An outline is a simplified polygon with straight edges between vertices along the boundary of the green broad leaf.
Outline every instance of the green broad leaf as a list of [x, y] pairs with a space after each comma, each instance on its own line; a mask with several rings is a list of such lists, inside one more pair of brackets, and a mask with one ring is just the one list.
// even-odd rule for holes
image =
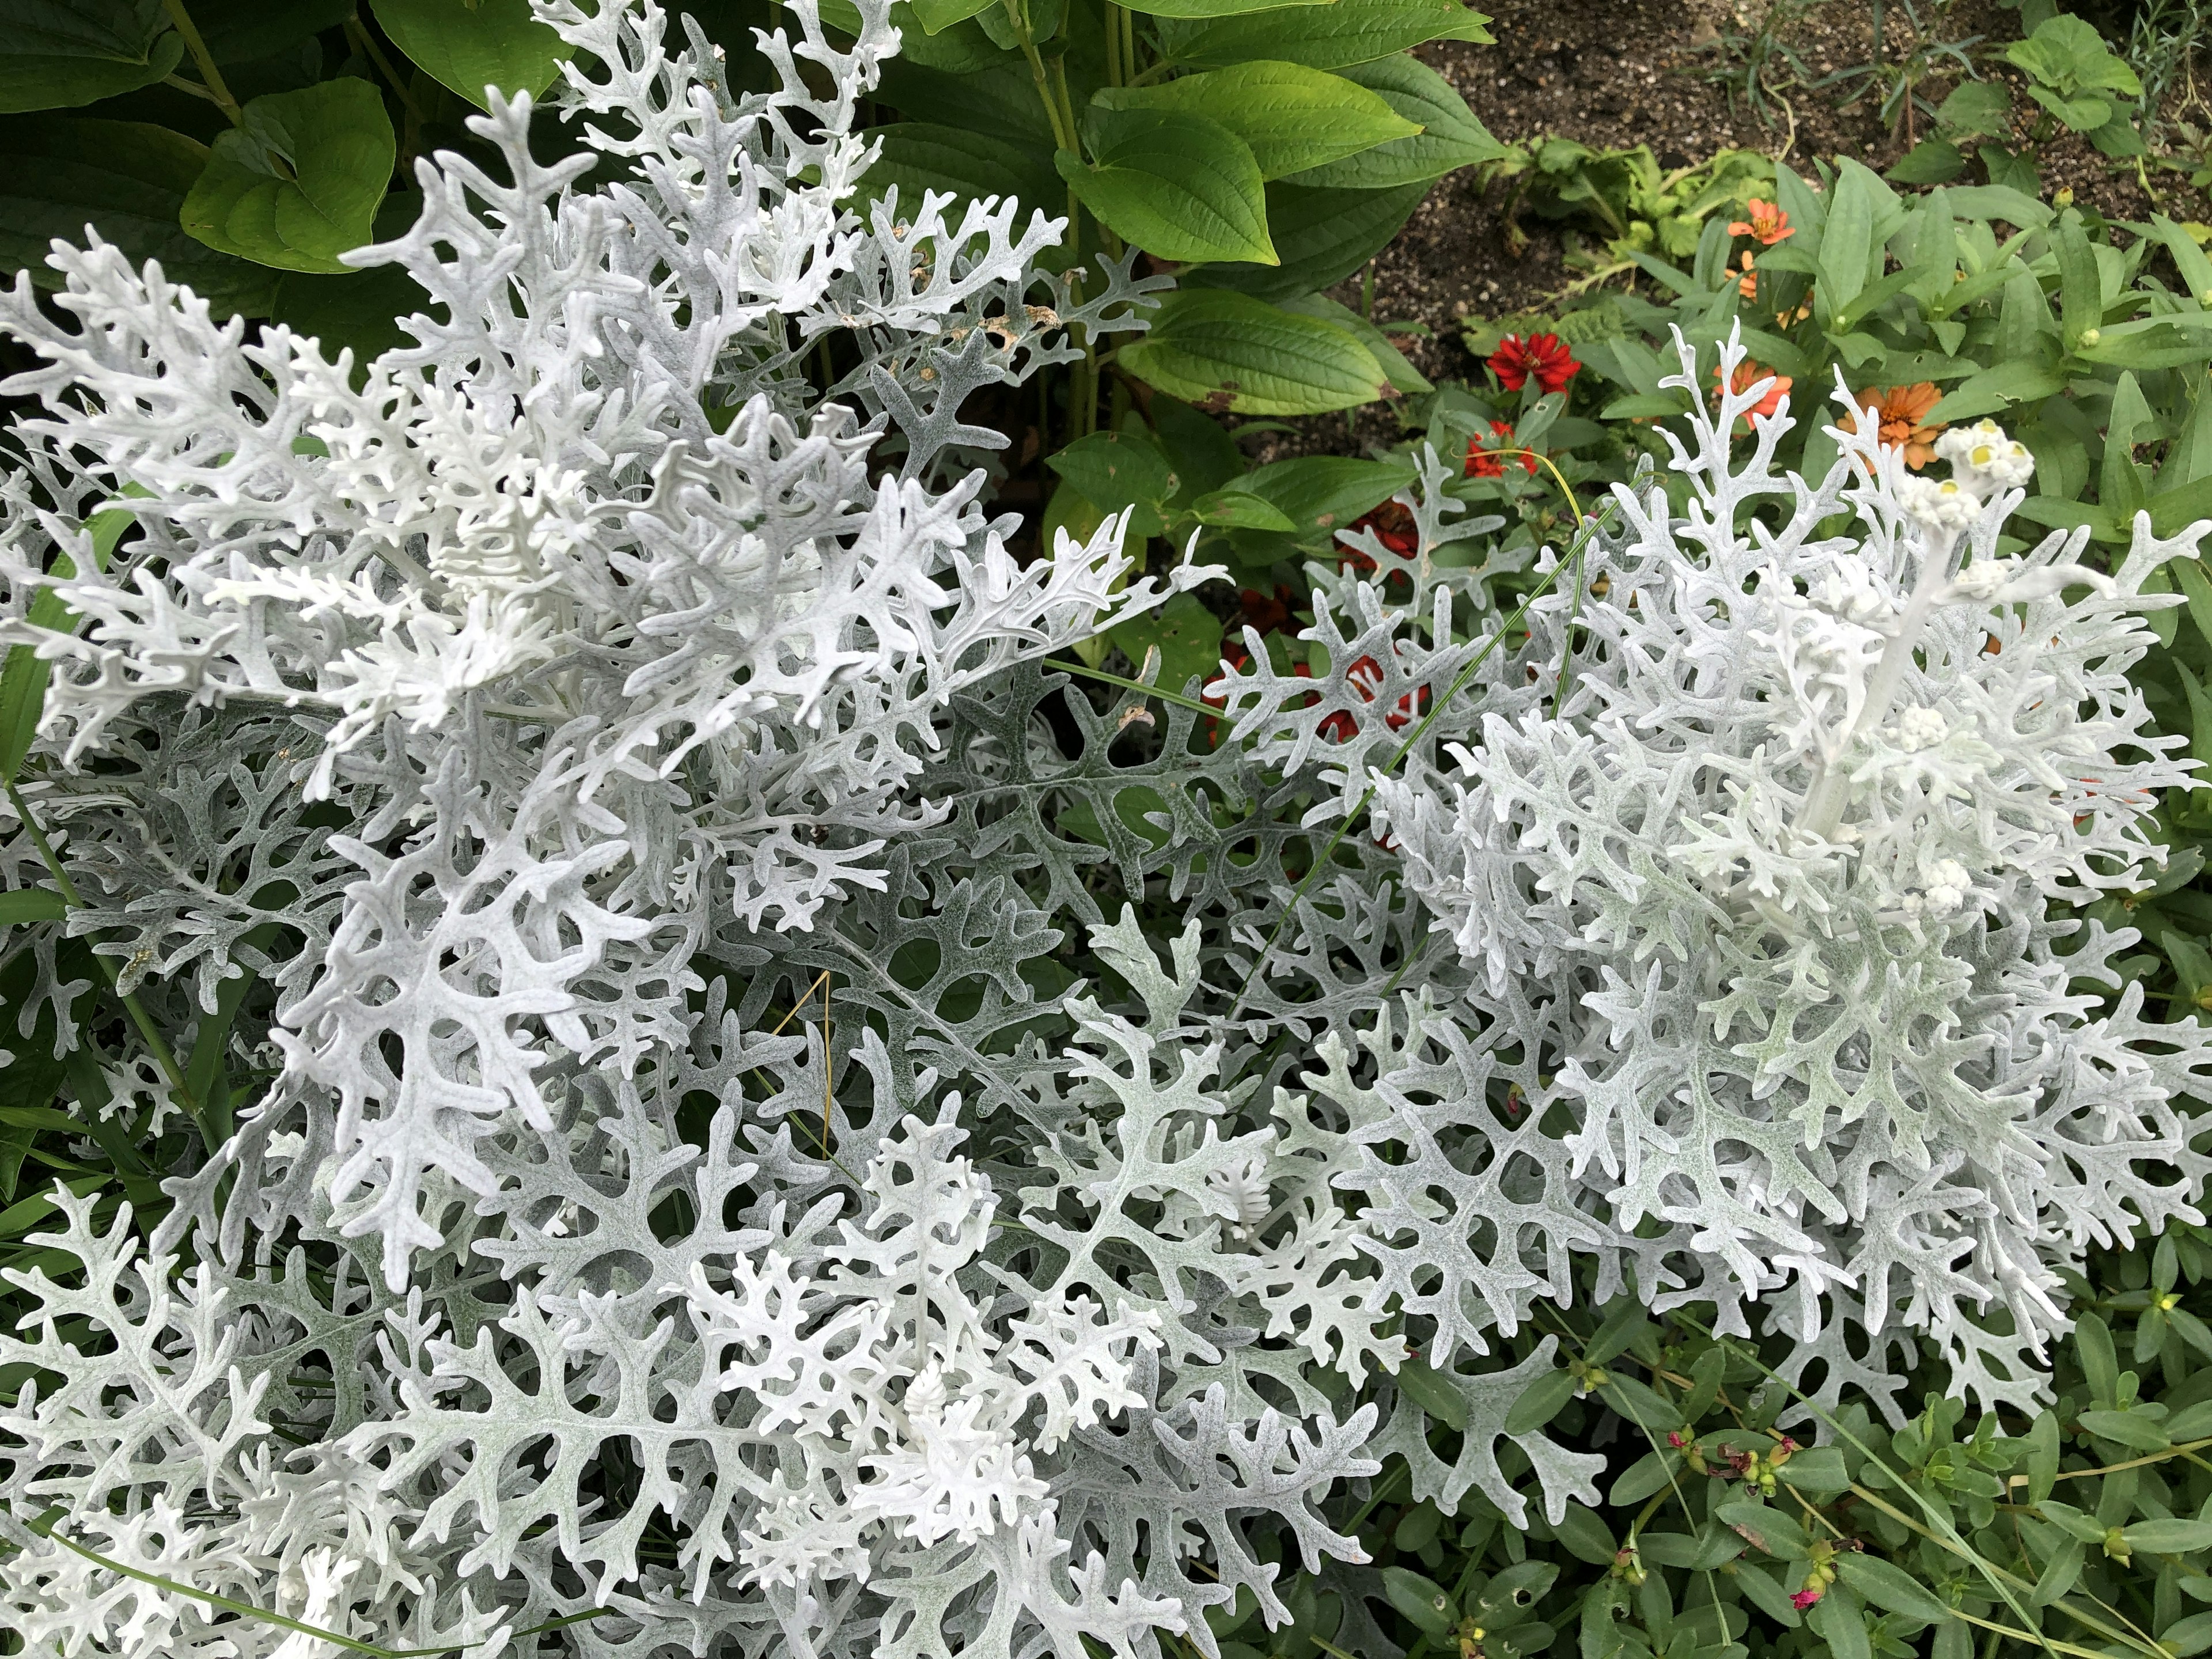
[[1182, 263], [1246, 259], [1271, 266], [1279, 262], [1268, 234], [1263, 180], [1250, 151], [1230, 130], [1201, 116], [1160, 110], [1094, 109], [1090, 112], [1095, 165], [1087, 167], [1073, 151], [1059, 150], [1053, 159], [1061, 178], [1097, 218], [1116, 234], [1159, 258]]
[[2052, 1552], [2028, 1595], [2029, 1605], [2038, 1607], [2049, 1606], [2070, 1592], [2086, 1563], [2083, 1540], [2068, 1536]]
[[2136, 1450], [2162, 1450], [2170, 1442], [2163, 1425], [2141, 1412], [2118, 1410], [2082, 1411], [2078, 1419], [2081, 1427], [2096, 1437]]
[[2105, 1523], [2074, 1506], [2055, 1499], [2044, 1499], [2037, 1506], [2041, 1517], [2055, 1524], [2072, 1538], [2088, 1543], [2100, 1543], [2106, 1536]]
[[1232, 486], [1197, 496], [1189, 509], [1200, 523], [1214, 527], [1243, 529], [1289, 534], [1297, 528], [1294, 522], [1270, 501], [1246, 489]]
[[1220, 423], [1184, 403], [1169, 397], [1157, 396], [1151, 400], [1149, 414], [1158, 443], [1168, 458], [1179, 482], [1179, 489], [1169, 499], [1170, 507], [1182, 508], [1207, 492], [1220, 489], [1242, 476], [1248, 464], [1245, 456]]
[[1817, 1494], [1838, 1492], [1848, 1489], [1851, 1483], [1841, 1449], [1833, 1445], [1803, 1449], [1790, 1455], [1777, 1472], [1779, 1481], [1796, 1489]]
[[2069, 211], [2058, 221], [2056, 234], [2057, 260], [2061, 278], [2059, 300], [2062, 335], [2066, 349], [2071, 351], [2082, 343], [2086, 334], [2101, 323], [2104, 307], [2103, 282], [2095, 253], [2079, 215]]
[[1620, 1547], [1610, 1529], [1596, 1512], [1578, 1504], [1571, 1504], [1553, 1529], [1559, 1542], [1577, 1559], [1592, 1565], [1611, 1566]]
[[1961, 219], [1999, 222], [2026, 230], [2039, 230], [2050, 223], [2056, 216], [2055, 210], [2030, 194], [2006, 185], [1995, 184], [1948, 188], [1947, 194], [1954, 213]]
[[[0, 1203], [13, 1202], [16, 1196], [21, 1168], [38, 1133], [36, 1128], [24, 1124], [0, 1130]], [[0, 1374], [0, 1395], [9, 1395], [36, 1368], [25, 1368], [22, 1377]]]
[[902, 43], [899, 56], [890, 62], [963, 76], [1018, 65], [1030, 93], [1032, 105], [1036, 105], [1033, 82], [1027, 81], [1026, 64], [1019, 58], [1018, 47], [1011, 52], [993, 40], [974, 15], [950, 25], [933, 34], [924, 30], [904, 0], [896, 0], [891, 9], [891, 21], [901, 28]]
[[351, 270], [336, 257], [370, 240], [377, 210], [391, 180], [397, 144], [380, 92], [366, 81], [344, 76], [295, 92], [266, 94], [246, 105], [244, 127], [217, 137], [205, 169], [185, 199], [182, 220], [186, 231], [211, 247], [279, 269], [337, 273]]
[[1563, 1368], [1540, 1375], [1524, 1389], [1510, 1410], [1503, 1425], [1503, 1432], [1509, 1436], [1528, 1435], [1545, 1426], [1563, 1409], [1575, 1392], [1575, 1377]]
[[2029, 95], [2065, 126], [2076, 132], [2087, 132], [2104, 125], [2113, 116], [2112, 106], [2106, 100], [2087, 93], [2069, 98], [2037, 84], [2027, 88]]
[[1483, 126], [1448, 79], [1410, 54], [1400, 53], [1342, 70], [1343, 77], [1375, 93], [1400, 117], [1420, 128], [1419, 132], [1290, 176], [1288, 182], [1307, 187], [1377, 190], [1431, 181], [1462, 167], [1504, 159], [1510, 151]]
[[2191, 757], [2209, 768], [2212, 768], [2212, 696], [2186, 665], [2177, 659], [2172, 662], [2172, 667], [2183, 683], [2191, 717]]
[[1639, 393], [1612, 400], [1600, 412], [1600, 418], [1606, 421], [1674, 416], [1683, 412], [1686, 405], [1682, 396], [1666, 393]]
[[1322, 456], [1297, 458], [1265, 465], [1246, 475], [1234, 487], [1272, 504], [1291, 525], [1291, 532], [1306, 545], [1323, 549], [1335, 546], [1335, 533], [1412, 483], [1416, 474], [1411, 464], [1354, 458]]
[[49, 115], [0, 118], [0, 273], [27, 268], [40, 287], [58, 288], [62, 277], [44, 262], [54, 239], [83, 246], [88, 223], [137, 264], [155, 258], [169, 279], [186, 284], [209, 301], [217, 315], [266, 313], [276, 281], [267, 269], [215, 250], [186, 234], [179, 221], [185, 199], [207, 163], [207, 147], [168, 128], [149, 124]]
[[1723, 1523], [1735, 1529], [1753, 1547], [1768, 1555], [1788, 1560], [1803, 1560], [1808, 1557], [1810, 1541], [1797, 1521], [1784, 1510], [1749, 1498], [1737, 1498], [1717, 1505], [1713, 1514]]
[[[11, 783], [18, 777], [41, 717], [52, 665], [27, 644], [11, 645], [0, 665], [0, 782]], [[94, 514], [86, 525], [95, 568], [105, 571], [124, 533], [136, 522], [135, 515], [119, 507]], [[25, 618], [32, 624], [61, 632], [74, 632], [78, 618], [51, 588], [44, 588], [33, 599]], [[63, 553], [53, 561], [52, 574], [66, 580], [77, 573], [74, 559]], [[144, 493], [134, 486], [128, 493]]]
[[1929, 415], [1929, 420], [1954, 423], [1995, 413], [2021, 401], [2036, 402], [2057, 395], [2064, 386], [2063, 378], [2050, 368], [2030, 360], [2001, 361], [1993, 367], [1972, 376], [1946, 394]]
[[2158, 1639], [2160, 1647], [2177, 1659], [2187, 1659], [2212, 1647], [2212, 1612], [2201, 1612], [2181, 1618], [2160, 1632]]
[[1408, 395], [1427, 394], [1436, 389], [1381, 330], [1349, 307], [1320, 292], [1280, 302], [1284, 310], [1326, 320], [1346, 331], [1360, 341], [1381, 364], [1393, 388]]
[[357, 372], [384, 352], [416, 343], [400, 326], [400, 319], [429, 308], [431, 296], [400, 266], [379, 266], [341, 275], [287, 272], [277, 280], [270, 310], [271, 320], [289, 325], [295, 333], [317, 339], [325, 357], [334, 360], [341, 349], [352, 349]]
[[859, 193], [862, 200], [879, 198], [896, 185], [900, 204], [908, 212], [919, 212], [926, 189], [952, 192], [962, 199], [1013, 198], [1033, 209], [1065, 212], [1065, 188], [1037, 147], [990, 132], [917, 120], [897, 122], [866, 133], [880, 145], [878, 157], [863, 177]]
[[2212, 1521], [2168, 1518], [2143, 1520], [2123, 1528], [2123, 1537], [2131, 1548], [2164, 1554], [2179, 1554], [2212, 1548]]
[[1647, 1453], [1616, 1480], [1607, 1496], [1607, 1503], [1616, 1508], [1637, 1505], [1669, 1486], [1682, 1460], [1678, 1453], [1656, 1449]]
[[1839, 1586], [1832, 1586], [1806, 1616], [1808, 1628], [1826, 1643], [1830, 1659], [1872, 1659], [1872, 1648], [1863, 1612], [1855, 1595]]
[[183, 40], [172, 28], [161, 0], [9, 0], [0, 10], [0, 114], [87, 105], [152, 83], [174, 70], [184, 54]]
[[[913, 119], [994, 134], [1050, 150], [1055, 138], [1027, 68], [1017, 54], [1000, 54], [999, 61], [982, 69], [941, 68], [902, 55], [884, 63], [878, 100]], [[967, 24], [948, 32], [947, 39], [963, 33]]]
[[2093, 25], [2077, 16], [2061, 12], [2041, 23], [2027, 40], [2014, 43], [2005, 52], [2006, 59], [2027, 74], [2037, 85], [2063, 91], [2083, 88], [2103, 88], [2138, 97], [2142, 88], [2136, 74], [2124, 62], [2111, 52]]
[[1220, 619], [1192, 593], [1176, 594], [1159, 608], [1122, 623], [1109, 630], [1107, 637], [1141, 669], [1149, 653], [1157, 650], [1160, 662], [1155, 684], [1162, 690], [1182, 693], [1194, 679], [1202, 684], [1219, 675], [1223, 629]]
[[1426, 194], [1430, 185], [1421, 182], [1386, 189], [1317, 189], [1283, 181], [1266, 186], [1267, 216], [1271, 234], [1290, 254], [1276, 264], [1226, 263], [1206, 266], [1184, 275], [1185, 288], [1231, 288], [1260, 300], [1285, 302], [1328, 289], [1360, 269], [1390, 243]]
[[471, 4], [451, 0], [370, 0], [377, 19], [402, 52], [439, 82], [480, 107], [488, 107], [487, 88], [495, 88], [509, 100], [524, 91], [536, 96], [551, 84], [571, 50], [554, 28], [536, 20], [527, 0], [476, 0]]
[[1765, 1567], [1745, 1562], [1736, 1566], [1735, 1581], [1744, 1591], [1747, 1597], [1765, 1614], [1789, 1630], [1797, 1627], [1802, 1622], [1802, 1615], [1791, 1601], [1789, 1594]]
[[1306, 6], [1334, 3], [1335, 0], [1133, 0], [1127, 9], [1158, 17], [1182, 20], [1206, 20], [1281, 9], [1286, 7]]
[[2013, 106], [2007, 87], [1997, 82], [1970, 79], [1963, 82], [1948, 94], [1936, 113], [1938, 128], [1957, 137], [2002, 137], [2009, 133]]
[[1189, 290], [1165, 295], [1147, 333], [1119, 350], [1121, 367], [1151, 386], [1209, 412], [1273, 416], [1317, 413], [1376, 400], [1388, 395], [1389, 379], [1372, 355], [1349, 333], [1327, 322], [1285, 312], [1237, 292]]
[[1468, 1419], [1466, 1397], [1425, 1363], [1410, 1358], [1401, 1364], [1395, 1379], [1399, 1389], [1432, 1420], [1455, 1431], [1464, 1431]]
[[1832, 194], [1818, 257], [1820, 279], [1814, 290], [1816, 305], [1824, 313], [1823, 326], [1835, 326], [1828, 319], [1849, 307], [1878, 271], [1882, 260], [1884, 240], [1876, 234], [1883, 197], [1890, 194], [1875, 174], [1859, 164], [1846, 162], [1840, 168]]
[[1453, 1598], [1443, 1588], [1423, 1575], [1406, 1568], [1395, 1566], [1382, 1570], [1385, 1593], [1392, 1606], [1428, 1636], [1443, 1641], [1459, 1621], [1459, 1610]]
[[1272, 179], [1343, 159], [1385, 143], [1415, 136], [1421, 127], [1397, 114], [1380, 95], [1344, 77], [1291, 63], [1261, 61], [1188, 76], [1146, 88], [1102, 89], [1093, 99], [1094, 107], [1158, 109], [1200, 116], [1227, 128], [1248, 146], [1264, 179]]
[[189, 0], [189, 13], [210, 57], [219, 65], [250, 62], [293, 50], [323, 30], [340, 26], [356, 13], [354, 0]]
[[1158, 28], [1163, 53], [1173, 61], [1203, 69], [1259, 60], [1289, 61], [1322, 70], [1337, 70], [1377, 60], [1431, 40], [1455, 40], [1492, 44], [1487, 17], [1453, 0], [1334, 0], [1331, 4], [1202, 21], [1163, 20]]
[[[2193, 367], [2204, 362], [2212, 347], [2201, 327], [2186, 327], [2172, 318], [2148, 317], [2091, 329], [2076, 339], [2073, 356], [2086, 362], [2143, 372], [2161, 368]], [[2206, 319], [2191, 315], [2185, 320], [2200, 324]]]
[[60, 920], [67, 915], [69, 905], [59, 892], [45, 887], [32, 887], [0, 893], [0, 926], [16, 926], [33, 922]]
[[908, 0], [915, 18], [928, 35], [936, 35], [998, 3], [1000, 0]]
[[2118, 1362], [2108, 1325], [2095, 1314], [2087, 1314], [2078, 1319], [2073, 1340], [2076, 1355], [2094, 1401], [2103, 1405], [2117, 1399], [2118, 1382]]
[[1099, 432], [1084, 437], [1047, 459], [1047, 465], [1107, 514], [1132, 509], [1127, 534], [1142, 538], [1158, 536], [1165, 530], [1161, 507], [1176, 490], [1178, 481], [1165, 455], [1149, 439], [1121, 432]]
[[2128, 109], [2116, 106], [2105, 124], [2086, 133], [2090, 143], [2101, 154], [2114, 160], [2144, 155], [2148, 152], [2134, 119]]
[[1846, 1553], [1836, 1557], [1838, 1570], [1844, 1581], [1869, 1603], [1902, 1615], [1930, 1623], [1947, 1623], [1953, 1616], [1950, 1607], [1921, 1581], [1893, 1563], [1870, 1553]]
[[2160, 242], [2164, 246], [2197, 305], [2212, 311], [2212, 259], [2185, 228], [2161, 215], [2154, 215], [2150, 222]]
[[2029, 1482], [2029, 1502], [2040, 1504], [2049, 1496], [2056, 1480], [2061, 1452], [2059, 1427], [2055, 1413], [2046, 1409], [2038, 1415], [2027, 1437], [2026, 1471]]
[[1966, 157], [1955, 143], [1940, 137], [1924, 139], [1882, 174], [1889, 181], [1911, 185], [1930, 185], [1944, 184], [1959, 176], [1966, 169]]
[[2168, 538], [2200, 520], [2212, 520], [2212, 475], [2152, 495], [2144, 505], [2152, 515], [2154, 533]]

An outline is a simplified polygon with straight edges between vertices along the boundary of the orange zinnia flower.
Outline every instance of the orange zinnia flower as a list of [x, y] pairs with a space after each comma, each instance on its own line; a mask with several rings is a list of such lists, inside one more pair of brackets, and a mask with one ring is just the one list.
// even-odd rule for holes
[[[1739, 365], [1727, 386], [1730, 394], [1742, 394], [1760, 381], [1771, 377], [1771, 383], [1759, 403], [1745, 411], [1744, 419], [1747, 428], [1751, 418], [1773, 416], [1782, 398], [1793, 386], [1792, 377], [1779, 374], [1752, 360], [1746, 359]], [[1713, 372], [1717, 387], [1722, 379], [1722, 368], [1717, 364]]]
[[1796, 234], [1796, 228], [1789, 225], [1787, 213], [1776, 204], [1753, 198], [1747, 204], [1748, 221], [1732, 222], [1728, 228], [1731, 236], [1749, 235], [1765, 246], [1771, 246]]
[[1945, 422], [1929, 422], [1925, 418], [1943, 394], [1933, 382], [1921, 382], [1908, 386], [1862, 390], [1854, 395], [1858, 404], [1873, 413], [1879, 424], [1879, 439], [1884, 447], [1902, 451], [1908, 468], [1917, 471], [1934, 457], [1933, 440], [1945, 428]]
[[1744, 250], [1741, 257], [1742, 274], [1738, 282], [1739, 294], [1744, 301], [1750, 301], [1755, 298], [1758, 280], [1754, 267], [1754, 257], [1751, 250]]

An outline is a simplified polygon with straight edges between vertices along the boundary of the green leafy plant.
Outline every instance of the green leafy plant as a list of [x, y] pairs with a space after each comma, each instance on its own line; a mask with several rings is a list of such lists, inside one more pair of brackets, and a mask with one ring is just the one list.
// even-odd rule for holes
[[135, 261], [157, 258], [171, 279], [190, 284], [222, 315], [270, 319], [367, 355], [398, 340], [392, 319], [427, 297], [393, 270], [356, 271], [337, 257], [399, 227], [411, 212], [406, 175], [414, 158], [435, 147], [478, 154], [482, 143], [462, 125], [495, 85], [507, 95], [544, 91], [567, 50], [523, 0], [373, 0], [364, 8], [342, 0], [28, 0], [0, 15], [0, 272], [27, 269], [41, 285], [59, 283], [44, 259], [52, 240], [80, 241], [88, 225]]
[[1447, 82], [1407, 50], [1432, 40], [1488, 40], [1484, 18], [1455, 0], [1335, 0], [1325, 6], [1249, 0], [930, 0], [894, 9], [907, 31], [904, 55], [887, 70], [880, 100], [905, 118], [874, 130], [883, 150], [865, 188], [916, 202], [924, 189], [968, 198], [1005, 195], [1069, 218], [1062, 258], [1136, 248], [1179, 279], [1146, 341], [1106, 362], [1093, 356], [1066, 385], [1060, 403], [1068, 441], [1121, 423], [1132, 384], [1221, 411], [1263, 416], [1328, 411], [1398, 394], [1372, 336], [1303, 302], [1366, 264], [1391, 240], [1438, 177], [1503, 153]]
[[[1698, 1316], [1651, 1318], [1635, 1302], [1545, 1315], [1512, 1348], [1516, 1392], [1496, 1401], [1504, 1429], [1602, 1448], [1601, 1503], [1567, 1504], [1513, 1524], [1480, 1490], [1415, 1498], [1427, 1447], [1386, 1465], [1356, 1529], [1380, 1567], [1398, 1639], [1413, 1658], [1501, 1659], [1571, 1647], [1589, 1659], [1686, 1654], [1967, 1656], [1983, 1652], [2191, 1656], [2212, 1646], [2212, 1475], [2203, 1454], [2212, 1443], [2212, 1249], [2203, 1230], [2184, 1225], [2138, 1251], [2104, 1256], [2070, 1285], [2085, 1316], [2063, 1348], [2045, 1410], [1979, 1413], [1932, 1389], [1916, 1416], [1893, 1433], [1854, 1404], [1832, 1410], [1789, 1383], [1756, 1344], [1717, 1334]], [[1429, 1410], [1444, 1443], [1473, 1409], [1460, 1390], [1417, 1362], [1401, 1370], [1399, 1385]], [[1328, 1608], [1314, 1606], [1304, 1632], [1329, 1642]], [[1215, 1626], [1233, 1640], [1258, 1633], [1223, 1616]]]
[[2033, 106], [2023, 124], [2010, 92], [1999, 82], [1969, 81], [1959, 85], [1935, 112], [1936, 131], [1892, 169], [1889, 176], [1899, 183], [1923, 185], [1948, 182], [1965, 173], [1970, 154], [1981, 161], [1988, 180], [2034, 194], [2039, 191], [2037, 158], [2042, 147], [2062, 131], [2082, 134], [2104, 155], [2117, 158], [2141, 157], [2145, 149], [2135, 120], [2135, 102], [2143, 89], [2136, 73], [2083, 19], [2063, 12], [2045, 19], [2027, 37], [2006, 47], [2003, 59], [2026, 77], [2026, 91]]
[[1648, 145], [1601, 151], [1554, 135], [1510, 150], [1489, 167], [1491, 176], [1516, 181], [1506, 210], [1508, 246], [1517, 251], [1526, 241], [1515, 219], [1521, 209], [1595, 232], [1603, 240], [1595, 251], [1571, 240], [1568, 258], [1595, 281], [1633, 268], [1642, 254], [1678, 260], [1694, 252], [1705, 224], [1717, 210], [1741, 202], [1772, 178], [1772, 161], [1757, 151], [1724, 150], [1697, 164], [1662, 171]]

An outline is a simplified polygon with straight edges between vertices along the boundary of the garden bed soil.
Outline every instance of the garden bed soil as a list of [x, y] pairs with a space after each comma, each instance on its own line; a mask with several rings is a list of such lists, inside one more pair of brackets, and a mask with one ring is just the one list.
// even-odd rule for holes
[[[1766, 16], [1765, 0], [1487, 0], [1495, 45], [1437, 42], [1418, 54], [1449, 78], [1494, 136], [1512, 143], [1553, 134], [1601, 149], [1648, 144], [1663, 169], [1690, 166], [1729, 148], [1759, 149], [1809, 173], [1814, 157], [1855, 156], [1879, 172], [1894, 164], [1911, 146], [1881, 119], [1875, 96], [1838, 108], [1850, 89], [1788, 89], [1767, 125], [1746, 100], [1741, 54], [1729, 45], [1753, 38]], [[1417, 367], [1432, 380], [1474, 377], [1480, 365], [1461, 343], [1461, 322], [1541, 310], [1577, 276], [1558, 228], [1531, 216], [1519, 221], [1528, 241], [1517, 253], [1509, 248], [1505, 213], [1512, 188], [1470, 169], [1441, 180], [1374, 268], [1374, 313]], [[2076, 200], [2112, 218], [2139, 219], [2158, 209], [2139, 185], [2131, 164], [2112, 164], [2083, 140], [2068, 136], [2043, 150], [2046, 188], [2072, 188]], [[1871, 8], [1865, 0], [1824, 0], [1778, 34], [1815, 81], [1867, 63], [1871, 55]], [[1310, 453], [1357, 453], [1399, 435], [1392, 411], [1376, 406], [1290, 422], [1292, 430], [1257, 433], [1246, 447], [1261, 461]], [[2018, 14], [1996, 0], [1923, 0], [1920, 13], [1934, 37], [1984, 44], [2018, 38]], [[1911, 25], [1901, 5], [1891, 4], [1884, 29], [1893, 58], [1911, 48]], [[2168, 197], [2162, 210], [2185, 218], [2202, 216], [2203, 203]], [[1345, 304], [1363, 304], [1363, 277], [1354, 276], [1334, 291]], [[1938, 102], [1956, 80], [1949, 76], [1923, 83], [1929, 100]]]

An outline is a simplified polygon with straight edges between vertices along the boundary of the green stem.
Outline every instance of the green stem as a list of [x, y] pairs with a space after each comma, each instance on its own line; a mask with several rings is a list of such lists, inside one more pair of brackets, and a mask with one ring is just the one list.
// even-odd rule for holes
[[1033, 84], [1046, 112], [1058, 148], [1073, 151], [1079, 150], [1072, 125], [1063, 118], [1061, 108], [1053, 95], [1049, 76], [1036, 46], [1027, 15], [1026, 0], [1002, 0], [1011, 25], [1030, 70]]
[[[412, 1650], [392, 1650], [299, 1621], [248, 1603], [210, 1592], [116, 1561], [59, 1534], [54, 1528], [61, 1516], [54, 1510], [27, 1523], [27, 1528], [100, 1567], [156, 1588], [376, 1659], [429, 1659], [485, 1644], [490, 1637], [471, 1643]], [[615, 1609], [602, 1607], [565, 1617], [513, 1635], [515, 1640], [614, 1613]]]
[[[155, 1058], [174, 1097], [190, 1115], [210, 1155], [222, 1144], [212, 1136], [203, 1104], [191, 1087], [167, 1043], [137, 994], [120, 991], [118, 971], [112, 957], [94, 950], [93, 958]], [[66, 903], [75, 909], [87, 905], [16, 784], [12, 780], [4, 785], [6, 796]]]
[[416, 104], [409, 83], [356, 18], [349, 18], [343, 26], [349, 42], [363, 52], [393, 88], [407, 111], [411, 121], [418, 124], [427, 118], [425, 112]]
[[182, 39], [205, 84], [209, 96], [234, 127], [242, 125], [242, 111], [227, 87], [182, 0], [163, 0], [164, 9]]
[[1142, 694], [1210, 716], [1220, 716], [1221, 709], [1177, 693], [1090, 666], [1079, 661], [1064, 660], [1055, 658], [1049, 662], [1051, 667]]

